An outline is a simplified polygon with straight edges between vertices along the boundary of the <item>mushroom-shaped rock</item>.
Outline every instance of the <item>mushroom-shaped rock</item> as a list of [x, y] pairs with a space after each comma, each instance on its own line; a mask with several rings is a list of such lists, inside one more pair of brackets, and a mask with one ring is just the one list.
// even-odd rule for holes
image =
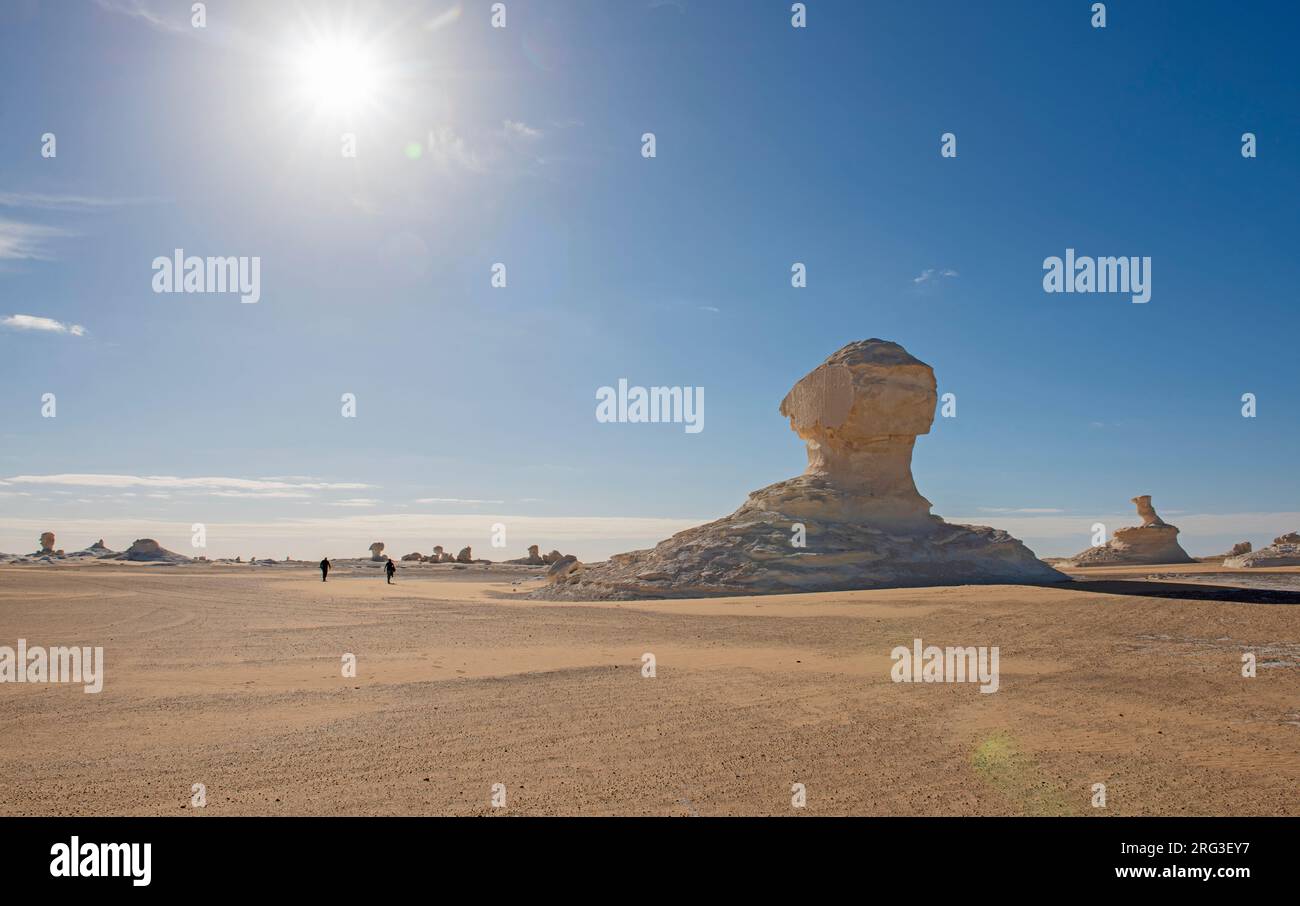
[[679, 533], [649, 550], [620, 554], [534, 592], [537, 597], [573, 600], [708, 596], [961, 584], [1062, 582], [1066, 577], [1035, 557], [1022, 543], [998, 528], [952, 525], [930, 513], [930, 503], [917, 492], [910, 469], [915, 438], [930, 431], [937, 399], [934, 371], [894, 342], [872, 339], [846, 345], [797, 382], [780, 404], [780, 411], [807, 445], [808, 464], [804, 474], [756, 491], [733, 515]]
[[55, 546], [55, 535], [51, 532], [45, 532], [41, 534], [39, 541], [40, 547], [37, 555], [55, 554], [54, 544]]
[[374, 542], [369, 547], [371, 557], [371, 561], [380, 562], [386, 562], [387, 558], [384, 554], [385, 544], [382, 542]]
[[1195, 562], [1180, 545], [1177, 539], [1180, 529], [1161, 520], [1153, 508], [1150, 495], [1142, 495], [1131, 499], [1144, 523], [1140, 526], [1117, 529], [1108, 543], [1085, 550], [1068, 561], [1068, 565], [1079, 567], [1172, 564]]

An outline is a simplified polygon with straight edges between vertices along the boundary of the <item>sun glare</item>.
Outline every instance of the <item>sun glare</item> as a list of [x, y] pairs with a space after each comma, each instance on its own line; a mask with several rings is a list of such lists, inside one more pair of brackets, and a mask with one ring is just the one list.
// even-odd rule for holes
[[296, 56], [295, 65], [299, 91], [303, 98], [321, 112], [334, 113], [351, 113], [364, 106], [373, 105], [382, 87], [381, 64], [372, 48], [355, 39], [347, 37], [321, 37], [304, 46]]

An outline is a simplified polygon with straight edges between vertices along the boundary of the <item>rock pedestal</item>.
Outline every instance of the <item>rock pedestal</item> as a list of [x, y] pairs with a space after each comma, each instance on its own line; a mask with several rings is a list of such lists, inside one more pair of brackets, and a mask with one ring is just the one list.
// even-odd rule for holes
[[690, 597], [963, 584], [1066, 582], [1066, 577], [1038, 559], [1023, 544], [1004, 531], [987, 527], [953, 525], [930, 513], [930, 503], [917, 492], [910, 468], [915, 437], [930, 431], [937, 399], [934, 371], [894, 342], [872, 339], [846, 345], [794, 385], [779, 407], [793, 429], [807, 444], [808, 466], [803, 474], [751, 493], [745, 504], [728, 517], [681, 532], [652, 549], [625, 553], [555, 578], [554, 584], [532, 593], [538, 597], [557, 599], [630, 599], [650, 597]]
[[1144, 523], [1140, 526], [1117, 529], [1107, 544], [1089, 548], [1072, 558], [1067, 565], [1079, 567], [1172, 564], [1195, 562], [1180, 545], [1177, 539], [1180, 529], [1161, 520], [1152, 506], [1150, 494], [1131, 499]]

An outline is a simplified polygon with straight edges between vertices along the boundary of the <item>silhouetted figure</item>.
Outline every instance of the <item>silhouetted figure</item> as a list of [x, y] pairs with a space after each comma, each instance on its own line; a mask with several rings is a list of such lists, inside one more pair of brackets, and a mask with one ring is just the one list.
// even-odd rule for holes
[[330, 561], [326, 558], [320, 561], [320, 568], [322, 575], [322, 582], [325, 582], [328, 573], [331, 567]]
[[397, 568], [391, 557], [387, 561], [385, 569], [387, 576], [387, 584], [392, 584], [392, 580]]

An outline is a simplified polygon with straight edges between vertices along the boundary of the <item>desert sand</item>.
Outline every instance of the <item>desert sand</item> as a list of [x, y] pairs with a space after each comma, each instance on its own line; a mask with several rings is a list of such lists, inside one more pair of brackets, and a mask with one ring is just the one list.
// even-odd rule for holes
[[[1068, 571], [1082, 581], [1049, 587], [985, 585], [658, 601], [576, 603], [526, 600], [540, 573], [524, 566], [402, 569], [391, 587], [365, 565], [343, 566], [324, 584], [310, 567], [72, 563], [0, 566], [0, 643], [103, 645], [107, 669], [103, 693], [86, 695], [78, 685], [0, 685], [0, 815], [555, 815], [1298, 815], [1300, 805], [1300, 569], [1255, 570], [1237, 583], [1268, 583], [1272, 591], [1210, 585], [1224, 570], [1215, 564]], [[928, 644], [1001, 646], [1001, 688], [983, 695], [974, 684], [894, 684], [889, 651], [916, 638]], [[1256, 652], [1259, 676], [1242, 678], [1241, 655]], [[1092, 784], [1107, 784], [1107, 808], [1092, 808]], [[791, 808], [793, 783], [806, 785], [807, 808]], [[189, 804], [195, 782], [207, 785], [207, 807]], [[489, 805], [495, 783], [506, 784], [507, 808]], [[341, 657], [357, 655], [357, 677], [341, 676]], [[642, 677], [642, 654], [656, 657], [657, 676]]]

